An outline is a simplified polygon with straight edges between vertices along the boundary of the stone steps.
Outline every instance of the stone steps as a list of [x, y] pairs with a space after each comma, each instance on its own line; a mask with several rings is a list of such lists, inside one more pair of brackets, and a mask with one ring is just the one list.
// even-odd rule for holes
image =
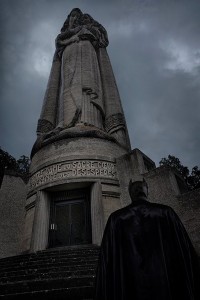
[[62, 288], [66, 288], [70, 287], [70, 288], [78, 286], [79, 287], [88, 285], [89, 286], [93, 286], [93, 284], [94, 276], [87, 275], [89, 276], [78, 276], [64, 277], [60, 277], [44, 279], [28, 280], [18, 281], [3, 283], [1, 285], [1, 293], [5, 294], [21, 292], [22, 289], [25, 292], [35, 291], [42, 290], [47, 290], [52, 288], [57, 289]]
[[62, 266], [66, 265], [69, 266], [84, 265], [87, 263], [89, 264], [94, 263], [96, 262], [98, 258], [96, 257], [94, 258], [93, 256], [92, 258], [88, 257], [86, 262], [84, 257], [77, 257], [79, 258], [69, 259], [65, 258], [63, 259], [47, 260], [42, 261], [42, 260], [38, 262], [37, 260], [35, 261], [31, 261], [21, 262], [9, 265], [10, 266], [0, 266], [1, 270], [0, 272], [4, 271], [21, 270], [26, 269], [27, 267], [27, 266], [32, 269], [36, 269], [40, 267], [42, 263], [42, 265], [48, 267], [46, 268], [50, 268], [56, 265], [58, 266]]
[[74, 247], [41, 251], [36, 253], [28, 254], [5, 258], [0, 260], [0, 299], [44, 299], [42, 300], [49, 299], [81, 299], [90, 300], [92, 299], [95, 274], [99, 251], [99, 247], [93, 245], [86, 247]]
[[0, 295], [0, 299], [5, 300], [14, 300], [18, 299], [23, 300], [41, 300], [39, 299], [46, 300], [81, 300], [92, 300], [93, 294], [92, 290], [90, 286], [84, 286], [86, 287], [72, 288], [66, 288], [58, 289], [44, 290], [29, 292], [22, 292], [14, 294]]
[[5, 270], [0, 272], [0, 278], [7, 276], [24, 275], [35, 274], [42, 273], [46, 273], [53, 272], [58, 273], [58, 271], [62, 272], [66, 271], [71, 272], [76, 271], [76, 272], [87, 269], [87, 268], [89, 269], [94, 267], [94, 263], [89, 264], [85, 265], [81, 264], [83, 265], [78, 264], [74, 266], [75, 265], [68, 266], [70, 265], [62, 265], [60, 266], [52, 265], [51, 268], [43, 266], [39, 266], [39, 268], [27, 268], [27, 267], [20, 270], [19, 269], [13, 270]]
[[0, 259], [0, 267], [4, 267], [2, 266], [8, 264], [8, 262], [14, 264], [14, 263], [18, 263], [33, 261], [43, 261], [57, 259], [61, 258], [61, 259], [66, 257], [69, 258], [79, 258], [87, 256], [93, 256], [98, 255], [99, 251], [100, 250], [96, 247], [93, 249], [87, 249], [87, 251], [84, 247], [83, 251], [79, 250], [70, 250], [64, 249], [61, 251], [46, 251], [29, 254], [15, 256], [6, 258]]
[[96, 269], [92, 266], [91, 268], [87, 268], [78, 270], [72, 270], [70, 271], [65, 269], [64, 271], [61, 271], [59, 268], [57, 272], [54, 271], [53, 273], [51, 270], [45, 270], [45, 272], [41, 270], [32, 273], [32, 274], [29, 272], [22, 274], [17, 273], [19, 272], [15, 272], [15, 274], [10, 274], [8, 273], [1, 277], [1, 283], [6, 283], [19, 281], [30, 280], [46, 279], [61, 278], [65, 277], [66, 278], [74, 276], [84, 276], [88, 275], [88, 273], [94, 276], [95, 274]]

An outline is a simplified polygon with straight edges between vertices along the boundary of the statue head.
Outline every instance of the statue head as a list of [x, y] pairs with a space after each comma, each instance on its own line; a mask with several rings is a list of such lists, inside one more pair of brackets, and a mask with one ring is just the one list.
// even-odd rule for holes
[[148, 193], [148, 187], [147, 183], [143, 178], [143, 181], [138, 181], [132, 182], [132, 180], [130, 180], [128, 190], [129, 188], [129, 193], [132, 201], [139, 199], [137, 198], [142, 198], [147, 199]]
[[91, 24], [89, 23], [94, 23], [94, 19], [88, 14], [83, 14], [81, 19], [81, 23], [84, 25]]
[[62, 29], [61, 27], [61, 32], [64, 32], [67, 28], [71, 27], [75, 27], [77, 26], [79, 22], [78, 22], [82, 16], [83, 15], [82, 11], [78, 8], [74, 8], [70, 13], [67, 18], [63, 25]]
[[78, 8], [74, 8], [76, 9], [73, 9], [70, 13], [68, 17], [69, 17], [69, 27], [76, 27], [74, 26], [78, 25], [78, 20], [81, 18], [82, 14], [81, 10]]

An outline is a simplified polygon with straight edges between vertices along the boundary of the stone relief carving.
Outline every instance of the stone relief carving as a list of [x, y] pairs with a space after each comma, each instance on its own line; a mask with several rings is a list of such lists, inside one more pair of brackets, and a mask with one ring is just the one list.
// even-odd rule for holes
[[108, 133], [110, 131], [117, 128], [118, 127], [125, 127], [125, 122], [124, 115], [120, 113], [114, 115], [112, 115], [108, 117], [105, 121], [105, 128]]

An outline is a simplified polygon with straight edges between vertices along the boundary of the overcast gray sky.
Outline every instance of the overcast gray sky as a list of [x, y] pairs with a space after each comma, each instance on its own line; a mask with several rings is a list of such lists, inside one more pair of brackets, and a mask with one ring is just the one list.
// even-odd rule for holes
[[0, 28], [1, 44], [1, 61], [0, 68], [1, 72], [0, 103], [0, 146], [16, 158], [24, 154], [29, 155], [36, 136], [35, 131], [41, 108], [54, 52], [54, 41], [62, 25], [72, 8], [79, 7], [84, 13], [88, 13], [107, 29], [110, 43], [108, 49], [118, 86], [127, 122], [132, 148], [138, 148], [158, 164], [161, 158], [169, 154], [177, 156], [183, 164], [192, 167], [196, 165], [200, 166], [200, 30], [200, 0], [168, 0], [163, 1], [143, 0], [56, 0], [1, 0], [0, 4], [1, 24]]

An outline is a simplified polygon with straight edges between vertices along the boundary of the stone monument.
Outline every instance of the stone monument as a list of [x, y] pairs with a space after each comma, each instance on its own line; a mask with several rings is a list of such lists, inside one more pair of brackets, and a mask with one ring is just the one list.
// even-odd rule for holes
[[32, 150], [31, 176], [29, 182], [26, 210], [25, 230], [23, 248], [27, 251], [33, 251], [42, 250], [51, 247], [90, 244], [100, 244], [105, 224], [110, 213], [117, 209], [122, 207], [121, 190], [119, 179], [119, 172], [116, 159], [131, 151], [127, 128], [119, 94], [109, 58], [106, 49], [108, 42], [107, 32], [104, 27], [87, 14], [83, 14], [80, 9], [75, 8], [69, 14], [55, 42], [56, 48], [42, 109], [37, 129], [37, 139]]
[[[104, 27], [87, 14], [76, 8], [71, 11], [56, 39], [56, 48], [37, 130], [37, 139], [32, 150], [31, 174], [28, 186], [28, 193], [26, 203], [25, 225], [21, 250], [25, 252], [33, 252], [58, 247], [88, 245], [100, 245], [105, 225], [110, 214], [131, 202], [128, 191], [129, 180], [140, 180], [145, 178], [149, 187], [149, 201], [170, 205], [177, 213], [186, 227], [196, 249], [200, 253], [199, 223], [200, 208], [199, 204], [200, 190], [188, 192], [183, 179], [173, 170], [169, 168], [157, 168], [153, 161], [138, 149], [131, 150], [127, 128], [118, 90], [106, 48], [108, 44], [107, 32]], [[5, 256], [10, 242], [3, 251]], [[10, 195], [7, 189], [2, 195]]]
[[84, 14], [78, 9], [73, 9], [66, 20], [56, 40], [56, 48], [37, 130], [37, 138], [32, 150], [32, 159], [28, 186], [15, 174], [5, 173], [0, 191], [0, 256], [1, 260], [0, 289], [0, 296], [16, 299], [91, 299], [93, 294], [93, 284], [99, 248], [107, 219], [112, 212], [131, 203], [128, 191], [129, 181], [146, 179], [149, 187], [149, 200], [153, 202], [167, 204], [173, 208], [182, 220], [199, 255], [200, 255], [200, 204], [199, 206], [200, 190], [188, 192], [183, 179], [171, 168], [157, 168], [154, 162], [138, 149], [131, 150], [128, 133], [120, 98], [107, 51], [108, 39], [106, 30], [88, 14]]

